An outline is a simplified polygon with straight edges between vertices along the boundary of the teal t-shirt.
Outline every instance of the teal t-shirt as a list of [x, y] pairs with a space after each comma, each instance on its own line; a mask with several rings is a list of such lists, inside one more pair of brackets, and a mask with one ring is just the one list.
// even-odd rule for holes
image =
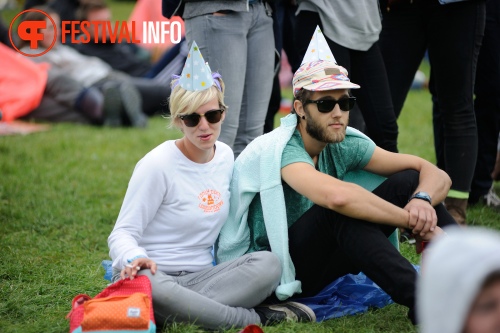
[[[354, 132], [348, 128], [345, 139], [339, 143], [328, 144], [318, 157], [318, 165], [315, 167], [320, 171], [342, 180], [348, 172], [363, 169], [369, 161], [375, 149], [375, 144], [370, 140], [365, 137], [359, 136]], [[249, 252], [264, 250], [270, 250], [269, 243], [265, 227], [260, 199], [258, 193], [250, 204], [247, 221], [249, 225], [251, 242]], [[295, 191], [287, 184], [283, 181], [283, 188], [285, 200], [288, 227], [292, 226], [304, 213], [314, 205], [312, 201]], [[283, 150], [281, 162], [281, 168], [293, 163], [302, 162], [308, 163], [314, 166], [314, 162], [304, 148], [303, 141], [299, 132], [296, 130]]]

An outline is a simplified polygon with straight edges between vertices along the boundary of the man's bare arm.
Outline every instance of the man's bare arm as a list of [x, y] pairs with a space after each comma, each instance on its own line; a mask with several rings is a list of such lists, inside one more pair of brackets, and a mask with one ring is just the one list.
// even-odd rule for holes
[[282, 168], [281, 173], [283, 180], [296, 191], [309, 199], [316, 204], [336, 211], [344, 215], [372, 222], [407, 228], [409, 221], [409, 212], [398, 207], [380, 198], [358, 185], [351, 183], [339, 180], [331, 176], [318, 171], [311, 165], [306, 163], [293, 163]]
[[410, 169], [420, 172], [419, 185], [415, 192], [424, 191], [428, 193], [431, 197], [433, 206], [443, 201], [447, 195], [451, 185], [451, 179], [445, 172], [426, 160], [414, 155], [402, 154], [389, 152], [377, 147], [370, 161], [364, 169], [373, 173], [385, 176], [391, 175], [399, 171]]

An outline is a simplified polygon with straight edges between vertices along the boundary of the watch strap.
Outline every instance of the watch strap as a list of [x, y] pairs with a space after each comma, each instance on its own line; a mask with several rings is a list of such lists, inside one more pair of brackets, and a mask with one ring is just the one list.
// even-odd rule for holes
[[428, 203], [432, 205], [432, 202], [430, 197], [427, 193], [420, 191], [414, 194], [409, 198], [408, 202], [414, 199], [418, 199], [427, 201]]

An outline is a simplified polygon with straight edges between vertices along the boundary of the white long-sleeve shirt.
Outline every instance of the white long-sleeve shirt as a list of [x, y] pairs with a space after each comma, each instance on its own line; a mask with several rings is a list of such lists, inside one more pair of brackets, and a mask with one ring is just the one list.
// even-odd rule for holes
[[172, 140], [163, 143], [151, 151], [138, 162], [132, 175], [116, 224], [108, 239], [109, 252], [114, 268], [121, 269], [127, 264], [127, 260], [140, 256], [146, 256], [156, 262], [158, 269], [167, 273], [182, 271], [196, 272], [211, 266], [213, 259], [211, 251], [221, 228], [227, 217], [229, 210], [229, 186], [231, 179], [234, 161], [233, 151], [223, 142], [216, 142], [216, 149], [214, 157], [210, 162], [202, 164], [196, 163], [185, 157]]

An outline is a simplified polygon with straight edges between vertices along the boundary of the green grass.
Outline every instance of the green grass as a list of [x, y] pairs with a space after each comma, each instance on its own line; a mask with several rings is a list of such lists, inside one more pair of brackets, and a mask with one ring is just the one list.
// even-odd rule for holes
[[[147, 129], [119, 129], [99, 128], [77, 125], [53, 125], [50, 131], [23, 136], [0, 137], [0, 332], [7, 333], [17, 332], [30, 333], [48, 332], [60, 333], [68, 331], [69, 326], [65, 316], [70, 310], [72, 298], [81, 292], [94, 296], [106, 286], [100, 262], [108, 258], [107, 237], [112, 229], [123, 199], [129, 179], [136, 162], [147, 152], [165, 140], [179, 137], [181, 133], [166, 129], [166, 120], [156, 116], [151, 120]], [[397, 304], [363, 314], [331, 320], [318, 324], [286, 324], [265, 328], [265, 332], [417, 332], [405, 317], [406, 309]], [[399, 147], [402, 152], [416, 154], [434, 162], [430, 94], [423, 90], [410, 93], [399, 121], [400, 129]], [[499, 215], [487, 207], [478, 206], [469, 209], [469, 223], [500, 229]], [[117, 20], [126, 19], [134, 2], [111, 2], [113, 8], [122, 8], [120, 13], [114, 13]], [[202, 332], [195, 325], [176, 325], [168, 328], [169, 332], [181, 333]], [[411, 246], [403, 244], [401, 251], [413, 263], [420, 262]]]
[[415, 154], [432, 162], [435, 163], [434, 144], [434, 140], [432, 124], [432, 104], [429, 92], [425, 90], [412, 90], [408, 96], [403, 110], [398, 120], [399, 127], [398, 147], [401, 153]]

